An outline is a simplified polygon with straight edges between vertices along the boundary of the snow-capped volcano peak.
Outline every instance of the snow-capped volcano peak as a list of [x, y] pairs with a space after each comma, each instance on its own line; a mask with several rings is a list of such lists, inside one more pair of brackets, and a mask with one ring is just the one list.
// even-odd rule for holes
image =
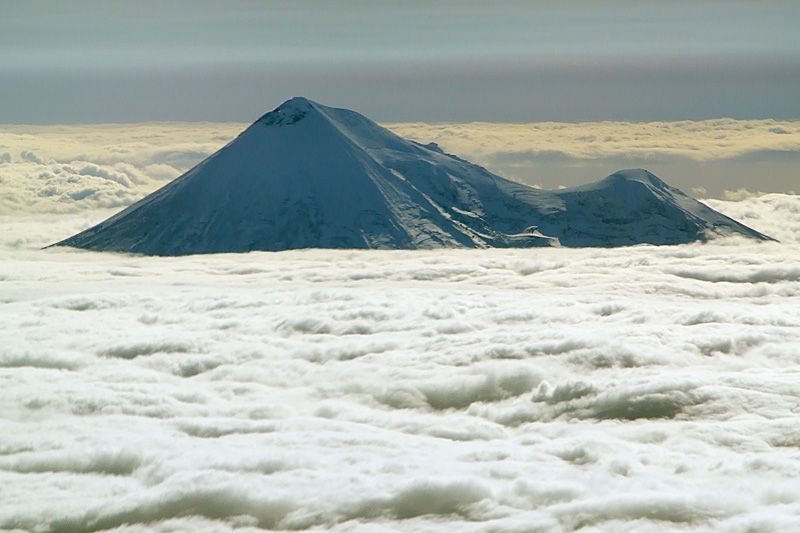
[[276, 109], [295, 109], [304, 110], [309, 109], [313, 107], [318, 104], [304, 97], [300, 96], [296, 96], [287, 100]]
[[709, 232], [738, 233], [761, 239], [766, 237], [716, 212], [672, 188], [645, 170], [624, 170], [588, 186], [556, 191], [544, 191], [506, 180], [460, 158], [443, 153], [438, 147], [405, 140], [354, 111], [325, 106], [297, 96], [260, 118], [233, 141], [177, 179], [104, 222], [58, 244], [84, 248], [164, 255], [319, 247], [326, 248], [409, 248], [567, 245], [572, 246], [615, 246], [640, 243], [674, 244], [707, 238]]
[[257, 120], [255, 124], [268, 126], [291, 125], [303, 120], [310, 112], [314, 112], [317, 104], [303, 97], [293, 97], [274, 110], [267, 113]]

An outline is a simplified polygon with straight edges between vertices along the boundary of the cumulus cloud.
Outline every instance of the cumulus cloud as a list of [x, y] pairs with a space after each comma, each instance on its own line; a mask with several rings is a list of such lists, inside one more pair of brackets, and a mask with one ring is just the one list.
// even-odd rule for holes
[[25, 150], [20, 153], [20, 157], [23, 161], [41, 164], [45, 162], [38, 157], [36, 153], [31, 151]]
[[3, 186], [0, 195], [0, 214], [32, 214], [80, 212], [88, 209], [117, 208], [127, 206], [187, 170], [218, 149], [244, 128], [245, 124], [175, 124], [154, 123], [150, 124], [74, 126], [3, 126], [0, 130], [0, 162], [3, 166], [0, 182]]
[[704, 201], [711, 207], [751, 227], [757, 227], [761, 231], [785, 243], [795, 243], [800, 242], [800, 196], [784, 194], [765, 194], [756, 196], [752, 195], [738, 195], [733, 199], [722, 200], [716, 199], [708, 199]]
[[[794, 421], [800, 386], [795, 378], [800, 340], [798, 243], [755, 243], [733, 239], [706, 244], [601, 250], [587, 249], [384, 251], [315, 250], [166, 258], [18, 247], [0, 263], [0, 336], [5, 340], [0, 362], [0, 485], [4, 491], [0, 529], [94, 531], [114, 528], [127, 531], [305, 529], [501, 531], [571, 531], [578, 528], [612, 531], [797, 529], [800, 434]], [[0, 218], [0, 226], [37, 239], [48, 223], [81, 223], [78, 215]], [[721, 204], [743, 205], [762, 219], [795, 204], [784, 194]]]

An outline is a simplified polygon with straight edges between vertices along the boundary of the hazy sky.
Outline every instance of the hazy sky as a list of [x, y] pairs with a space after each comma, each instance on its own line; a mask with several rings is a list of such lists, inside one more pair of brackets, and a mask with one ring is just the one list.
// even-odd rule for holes
[[292, 95], [303, 95], [326, 104], [354, 108], [379, 121], [499, 121], [670, 120], [726, 117], [791, 119], [800, 117], [800, 2], [672, 1], [533, 2], [529, 1], [453, 2], [191, 1], [130, 1], [0, 0], [0, 123], [80, 123], [161, 120], [210, 120], [251, 121]]

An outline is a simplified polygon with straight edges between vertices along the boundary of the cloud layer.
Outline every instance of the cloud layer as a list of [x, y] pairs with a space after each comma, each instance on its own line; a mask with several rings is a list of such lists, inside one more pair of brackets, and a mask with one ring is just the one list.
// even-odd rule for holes
[[598, 159], [622, 156], [649, 158], [680, 156], [699, 162], [736, 157], [755, 152], [772, 151], [800, 151], [800, 121], [750, 120], [717, 119], [700, 121], [656, 122], [597, 122], [569, 123], [549, 122], [522, 124], [469, 123], [465, 124], [389, 124], [388, 127], [402, 136], [439, 142], [458, 153], [471, 153], [483, 159], [511, 158], [513, 154], [532, 154], [547, 158], [580, 159]]
[[86, 209], [115, 208], [126, 206], [174, 178], [224, 145], [243, 129], [245, 125], [224, 123], [172, 124], [149, 124], [74, 126], [2, 126], [0, 133], [0, 215], [59, 213], [75, 213]]
[[[609, 531], [719, 531], [788, 530], [800, 528], [800, 464], [796, 418], [800, 333], [800, 245], [727, 240], [705, 245], [611, 249], [480, 250], [365, 252], [316, 250], [170, 258], [141, 257], [63, 249], [31, 250], [33, 241], [86, 222], [87, 213], [0, 218], [0, 228], [29, 242], [0, 260], [0, 426], [0, 529], [43, 531], [216, 531], [282, 529], [352, 531], [571, 531], [579, 528]], [[797, 196], [773, 195], [717, 204], [774, 224], [791, 214], [787, 227], [800, 228]]]
[[774, 194], [767, 194], [760, 196], [754, 196], [750, 195], [732, 200], [725, 200], [709, 199], [705, 201], [709, 206], [745, 224], [773, 237], [785, 243], [800, 243], [800, 196], [796, 195]]
[[501, 124], [480, 123], [458, 124], [391, 124], [387, 126], [399, 134], [425, 143], [436, 142], [444, 149], [485, 166], [504, 176], [547, 188], [578, 185], [604, 176], [621, 168], [644, 167], [660, 176], [669, 183], [697, 196], [721, 196], [725, 190], [747, 189], [753, 192], [797, 192], [797, 177], [800, 173], [800, 121], [718, 119], [716, 120], [642, 123], [616, 122]]
[[[479, 163], [503, 176], [547, 188], [576, 185], [599, 179], [621, 168], [646, 167], [671, 184], [697, 197], [724, 197], [727, 191], [768, 192], [788, 192], [796, 190], [800, 166], [800, 122], [718, 120], [697, 122], [647, 123], [605, 122], [601, 123], [463, 124], [388, 124], [398, 134], [424, 142], [436, 142], [449, 152]], [[120, 209], [181, 174], [224, 145], [247, 126], [237, 123], [147, 123], [127, 125], [72, 126], [1, 126], [0, 131], [0, 215], [75, 213], [90, 209]]]

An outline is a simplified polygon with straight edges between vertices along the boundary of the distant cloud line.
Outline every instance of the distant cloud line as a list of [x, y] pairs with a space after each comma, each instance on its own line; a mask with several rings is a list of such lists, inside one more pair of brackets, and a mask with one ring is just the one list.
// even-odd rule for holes
[[442, 143], [457, 153], [471, 154], [485, 160], [509, 157], [513, 154], [528, 154], [545, 158], [560, 157], [564, 159], [597, 159], [621, 156], [652, 157], [679, 156], [698, 161], [706, 161], [736, 157], [763, 151], [791, 152], [800, 150], [800, 121], [750, 120], [718, 119], [701, 121], [655, 122], [599, 122], [571, 123], [549, 122], [518, 124], [472, 123], [446, 123], [438, 124], [416, 123], [402, 123], [386, 124], [390, 129], [405, 137]]
[[[703, 197], [705, 193], [723, 195], [724, 189], [758, 191], [759, 182], [736, 181], [720, 186], [707, 184], [698, 166], [721, 161], [740, 170], [742, 161], [776, 161], [800, 170], [800, 121], [746, 120], [721, 119], [717, 120], [645, 123], [618, 122], [501, 124], [487, 123], [440, 124], [396, 123], [385, 125], [400, 135], [423, 142], [437, 142], [446, 151], [469, 159], [509, 178], [537, 183], [523, 172], [528, 168], [547, 165], [547, 171], [557, 179], [571, 167], [583, 164], [590, 179], [598, 179], [620, 167], [681, 162], [694, 164], [684, 182], [676, 183], [672, 176], [662, 176], [666, 181]], [[240, 123], [144, 123], [76, 126], [0, 126], [0, 215], [75, 213], [88, 209], [115, 208], [126, 206], [184, 172], [227, 143], [248, 125]], [[796, 182], [796, 174], [784, 176], [786, 193]], [[554, 188], [558, 181], [541, 185]], [[738, 197], [748, 196], [747, 192], [738, 191]]]

